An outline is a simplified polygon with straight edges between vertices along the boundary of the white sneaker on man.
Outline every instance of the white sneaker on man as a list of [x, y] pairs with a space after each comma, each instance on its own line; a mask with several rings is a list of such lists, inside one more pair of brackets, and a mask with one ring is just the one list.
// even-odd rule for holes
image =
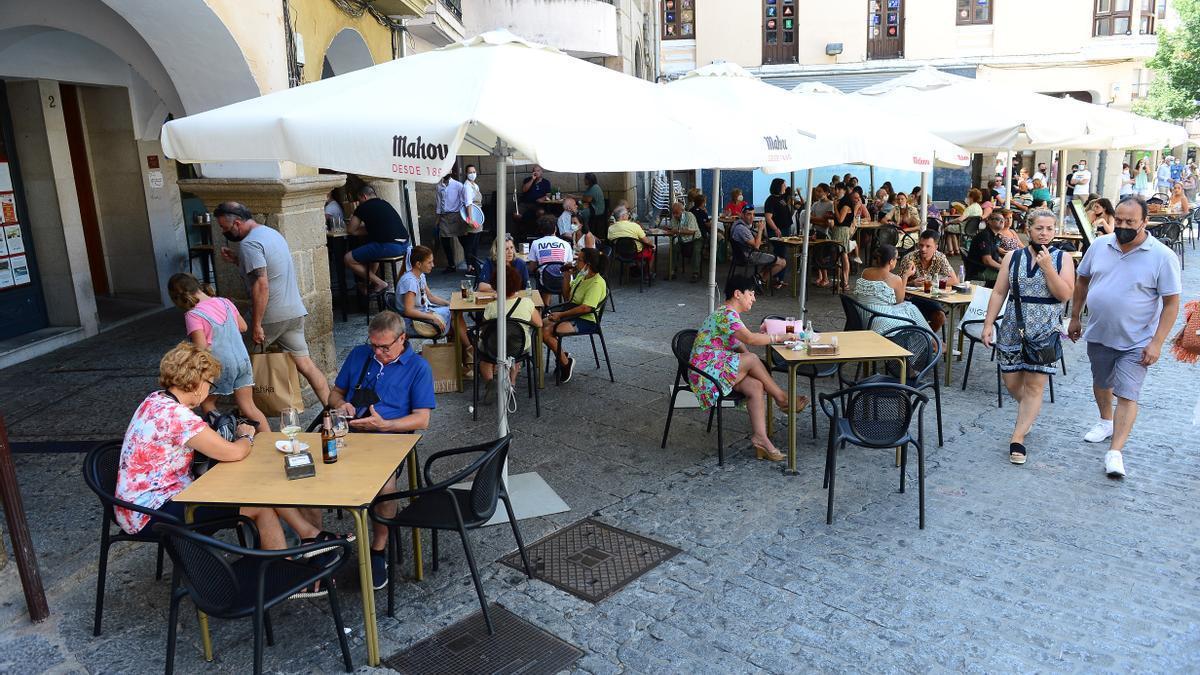
[[1097, 443], [1105, 441], [1112, 437], [1113, 433], [1113, 424], [1112, 420], [1106, 420], [1102, 419], [1085, 434], [1084, 439], [1086, 442]]
[[1105, 467], [1106, 475], [1110, 478], [1122, 478], [1126, 475], [1123, 463], [1122, 451], [1110, 450], [1105, 453]]

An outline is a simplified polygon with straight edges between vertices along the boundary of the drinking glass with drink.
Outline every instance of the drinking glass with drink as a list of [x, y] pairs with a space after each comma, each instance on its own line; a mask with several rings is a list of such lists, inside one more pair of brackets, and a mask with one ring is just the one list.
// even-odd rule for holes
[[298, 448], [296, 438], [301, 431], [299, 419], [300, 410], [292, 408], [284, 409], [280, 414], [280, 431], [290, 439], [290, 452], [294, 454], [298, 452]]

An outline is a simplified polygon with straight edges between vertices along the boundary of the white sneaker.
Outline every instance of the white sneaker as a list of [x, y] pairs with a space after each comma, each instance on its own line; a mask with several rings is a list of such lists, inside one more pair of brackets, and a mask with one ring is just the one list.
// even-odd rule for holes
[[1086, 442], [1097, 443], [1105, 441], [1112, 437], [1113, 433], [1113, 422], [1110, 420], [1101, 420], [1085, 434], [1084, 439]]
[[1114, 450], [1108, 450], [1105, 455], [1105, 467], [1106, 475], [1110, 478], [1122, 478], [1126, 475], [1124, 470], [1122, 452]]

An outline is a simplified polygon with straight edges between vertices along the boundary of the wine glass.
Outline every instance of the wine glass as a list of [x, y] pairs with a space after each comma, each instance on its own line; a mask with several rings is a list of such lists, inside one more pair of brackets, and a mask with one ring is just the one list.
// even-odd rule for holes
[[291, 440], [290, 452], [294, 453], [298, 452], [296, 437], [301, 431], [299, 419], [300, 410], [292, 408], [284, 409], [280, 414], [280, 431], [286, 435]]
[[343, 413], [334, 411], [332, 415], [333, 430], [335, 434], [338, 450], [341, 451], [345, 446], [345, 438], [349, 430], [348, 417]]

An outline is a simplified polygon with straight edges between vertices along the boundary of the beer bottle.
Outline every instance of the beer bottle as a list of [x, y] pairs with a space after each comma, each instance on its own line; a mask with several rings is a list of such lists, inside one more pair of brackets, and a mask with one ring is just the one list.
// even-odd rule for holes
[[321, 442], [322, 448], [322, 458], [324, 463], [329, 464], [337, 462], [338, 456], [337, 441], [333, 426], [331, 412], [327, 406], [323, 411], [322, 420]]

